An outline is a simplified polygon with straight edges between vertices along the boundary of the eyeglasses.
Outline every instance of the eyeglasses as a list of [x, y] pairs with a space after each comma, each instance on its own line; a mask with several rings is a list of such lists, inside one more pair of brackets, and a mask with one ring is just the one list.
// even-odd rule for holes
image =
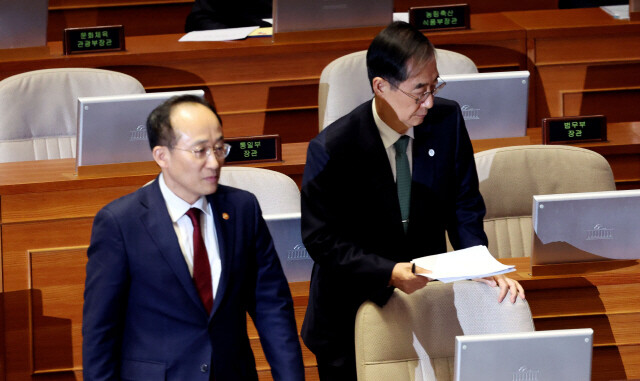
[[190, 152], [193, 154], [196, 159], [204, 159], [209, 157], [213, 153], [217, 159], [223, 159], [227, 157], [231, 149], [231, 145], [224, 143], [223, 144], [215, 147], [211, 146], [205, 146], [200, 148], [188, 149], [181, 148], [177, 147], [171, 147], [174, 149]]
[[407, 96], [413, 99], [417, 105], [425, 102], [431, 95], [435, 96], [446, 84], [442, 79], [438, 78], [438, 82], [436, 86], [433, 90], [429, 91], [425, 91], [421, 96], [417, 97], [401, 89], [390, 81], [387, 80], [391, 86], [398, 90]]

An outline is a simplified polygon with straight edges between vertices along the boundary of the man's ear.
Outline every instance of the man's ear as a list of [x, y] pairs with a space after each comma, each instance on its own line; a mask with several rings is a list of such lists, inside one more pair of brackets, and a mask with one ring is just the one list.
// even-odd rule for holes
[[389, 85], [387, 81], [380, 77], [374, 77], [372, 81], [372, 87], [375, 95], [378, 96], [382, 96], [388, 91]]
[[160, 167], [160, 168], [164, 169], [168, 167], [170, 161], [170, 157], [169, 148], [165, 146], [155, 146], [152, 151], [153, 158]]

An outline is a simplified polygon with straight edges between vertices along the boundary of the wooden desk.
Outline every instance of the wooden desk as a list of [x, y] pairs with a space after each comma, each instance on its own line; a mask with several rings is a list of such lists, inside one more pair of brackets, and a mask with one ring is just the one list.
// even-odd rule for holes
[[[156, 176], [157, 169], [130, 175], [76, 176], [74, 159], [38, 161], [0, 164], [0, 287], [0, 345], [3, 354], [0, 358], [0, 379], [14, 380], [37, 379], [41, 378], [69, 380], [81, 377], [81, 328], [85, 265], [92, 221], [98, 210], [114, 199], [135, 190]], [[288, 147], [283, 149], [284, 162], [270, 165], [295, 177], [302, 174], [303, 161], [299, 161], [306, 149], [306, 142], [304, 148], [294, 144], [293, 151]], [[313, 357], [306, 351], [306, 359]]]
[[[298, 37], [276, 42], [267, 37], [225, 42], [177, 42], [181, 34], [170, 34], [126, 37], [127, 51], [66, 56], [62, 55], [62, 43], [58, 41], [49, 42], [49, 55], [30, 57], [0, 57], [0, 79], [31, 70], [66, 67], [88, 67], [109, 69], [129, 74], [140, 80], [148, 91], [166, 91], [204, 88], [208, 100], [214, 102], [221, 116], [227, 136], [242, 136], [279, 133], [284, 143], [309, 141], [318, 132], [318, 84], [321, 71], [331, 60], [355, 51], [367, 49], [371, 41], [381, 28], [362, 28], [349, 30], [305, 33]], [[523, 29], [502, 14], [482, 14], [472, 16], [472, 30], [433, 33], [428, 36], [437, 46], [457, 51], [470, 57], [483, 70], [501, 70], [526, 69], [526, 36]]]
[[592, 374], [592, 380], [616, 380], [640, 378], [640, 330], [637, 329], [640, 323], [640, 261], [618, 266], [613, 261], [607, 271], [594, 271], [582, 275], [532, 276], [528, 258], [501, 259], [501, 262], [517, 265], [517, 272], [509, 275], [523, 284], [533, 316], [536, 330], [583, 328], [594, 328], [594, 344]]
[[[130, 175], [108, 175], [88, 177], [77, 177], [74, 171], [74, 159], [0, 164], [0, 296], [0, 344], [6, 356], [0, 358], [0, 379], [37, 379], [37, 375], [54, 379], [73, 379], [81, 375], [81, 327], [86, 251], [89, 242], [91, 225], [96, 212], [111, 200], [133, 191], [156, 176], [157, 170]], [[621, 128], [609, 128], [611, 142], [593, 146], [608, 158], [619, 154], [624, 168], [640, 167], [639, 124], [621, 124]], [[261, 165], [288, 174], [300, 183], [306, 157], [307, 142], [283, 145], [284, 162]], [[629, 356], [635, 356], [638, 347], [634, 344], [619, 350], [611, 345], [602, 347], [608, 357], [597, 361], [625, 361], [626, 376], [638, 375], [637, 364], [627, 365]], [[474, 141], [476, 151], [512, 144], [535, 144], [540, 138], [539, 133], [526, 138]], [[296, 315], [299, 325], [304, 316], [308, 295], [308, 284], [292, 284]], [[251, 336], [261, 374], [267, 380], [268, 368], [258, 344], [257, 334], [252, 328]], [[304, 348], [304, 358], [310, 380], [316, 379], [315, 358]], [[559, 286], [550, 286], [545, 283], [534, 283], [537, 288], [561, 288], [563, 284], [558, 278]], [[575, 321], [564, 318], [547, 320], [549, 325]], [[569, 302], [562, 305], [567, 315], [573, 306]], [[587, 290], [585, 297], [597, 298], [598, 294]], [[624, 289], [635, 290], [635, 286], [625, 283]], [[533, 307], [536, 293], [528, 295]], [[624, 374], [613, 372], [616, 378], [623, 378]], [[621, 277], [621, 282], [627, 282], [630, 278]], [[636, 184], [640, 173], [636, 171]], [[610, 282], [618, 278], [608, 277]], [[635, 142], [630, 145], [621, 141]]]
[[[64, 28], [106, 25], [123, 25], [128, 36], [183, 33], [185, 21], [193, 5], [193, 0], [49, 0], [48, 41], [61, 41]], [[557, 9], [557, 0], [527, 0], [514, 2], [510, 0], [467, 0], [473, 14], [536, 9]], [[425, 5], [424, 0], [395, 0], [394, 5], [395, 12], [407, 12], [409, 7]], [[431, 0], [428, 5], [450, 4], [450, 0]]]
[[[128, 35], [126, 52], [63, 56], [61, 41], [52, 41], [49, 45], [50, 55], [31, 57], [0, 57], [0, 79], [30, 70], [61, 67], [95, 67], [116, 70], [132, 75], [140, 80], [148, 91], [162, 91], [201, 88], [206, 90], [208, 99], [215, 102], [222, 117], [228, 136], [235, 136], [280, 133], [285, 143], [309, 141], [317, 132], [317, 85], [321, 71], [332, 59], [356, 51], [366, 49], [379, 28], [366, 28], [336, 32], [313, 32], [300, 39], [280, 42], [267, 38], [257, 38], [240, 41], [196, 43], [178, 43], [178, 38], [183, 34]], [[475, 14], [471, 16], [471, 30], [428, 33], [436, 46], [465, 54], [475, 62], [481, 71], [530, 70], [532, 74], [529, 120], [529, 127], [540, 126], [542, 117], [602, 113], [612, 122], [640, 121], [640, 109], [636, 106], [640, 101], [640, 23], [613, 19], [598, 8], [565, 10], [541, 10]], [[77, 0], [60, 0], [53, 3], [56, 7], [80, 7]], [[157, 0], [164, 4], [186, 4], [187, 0]], [[128, 3], [124, 0], [108, 0], [108, 5]], [[105, 2], [92, 0], [92, 6]]]
[[534, 87], [533, 97], [530, 104], [530, 126], [540, 125], [543, 117], [604, 114], [610, 122], [640, 121], [640, 110], [637, 106], [640, 102], [640, 57], [640, 23], [627, 20], [617, 20], [598, 8], [563, 10], [544, 10], [521, 12], [507, 12], [503, 14], [527, 31], [527, 54]]

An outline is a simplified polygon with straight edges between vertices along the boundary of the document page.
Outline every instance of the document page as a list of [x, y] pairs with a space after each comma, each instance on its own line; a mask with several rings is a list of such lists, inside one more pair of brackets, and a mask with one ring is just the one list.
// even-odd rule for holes
[[410, 261], [418, 266], [431, 271], [431, 274], [419, 274], [421, 275], [447, 283], [458, 280], [479, 278], [502, 274], [515, 271], [515, 266], [502, 264], [491, 255], [486, 246], [480, 245], [461, 250], [418, 258]]
[[179, 39], [180, 42], [191, 41], [226, 41], [243, 39], [260, 27], [256, 26], [249, 26], [251, 27], [229, 28], [225, 29], [209, 30], [197, 31], [189, 32]]

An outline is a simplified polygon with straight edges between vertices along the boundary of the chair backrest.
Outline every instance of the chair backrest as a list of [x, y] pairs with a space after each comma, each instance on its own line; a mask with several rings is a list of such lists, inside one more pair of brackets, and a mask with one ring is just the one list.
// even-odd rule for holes
[[453, 380], [455, 336], [491, 333], [506, 333], [535, 331], [528, 302], [518, 299], [514, 305], [507, 300], [497, 304], [499, 289], [482, 283], [470, 281], [460, 281], [452, 283], [433, 282], [410, 296], [397, 289], [383, 308], [370, 301], [363, 303], [357, 314], [355, 328], [356, 367], [359, 381], [402, 381], [406, 380], [439, 381]]
[[616, 190], [612, 171], [606, 159], [596, 152], [577, 147], [553, 145], [531, 145], [499, 148], [476, 153], [475, 158], [480, 184], [480, 191], [486, 204], [487, 212], [484, 222], [484, 228], [489, 240], [489, 251], [498, 258], [530, 256], [532, 240], [532, 211], [533, 195]]
[[145, 93], [144, 88], [138, 80], [126, 74], [106, 70], [85, 68], [63, 68], [32, 71], [12, 76], [0, 81], [0, 162], [70, 158], [75, 157], [77, 121], [77, 98], [83, 96], [95, 96]]
[[[366, 51], [359, 51], [338, 58], [327, 65], [322, 71], [319, 86], [319, 129], [321, 130], [341, 117], [345, 115], [364, 102], [373, 97], [373, 93], [369, 82], [366, 65]], [[468, 57], [458, 53], [441, 49], [436, 49], [436, 60], [439, 74], [453, 74], [478, 73], [476, 66]]]
[[271, 214], [296, 213], [300, 213], [300, 192], [296, 183], [288, 176], [279, 172], [260, 168], [227, 166], [222, 168], [220, 178], [220, 184], [231, 186], [249, 191], [254, 194], [257, 198], [264, 215]]

